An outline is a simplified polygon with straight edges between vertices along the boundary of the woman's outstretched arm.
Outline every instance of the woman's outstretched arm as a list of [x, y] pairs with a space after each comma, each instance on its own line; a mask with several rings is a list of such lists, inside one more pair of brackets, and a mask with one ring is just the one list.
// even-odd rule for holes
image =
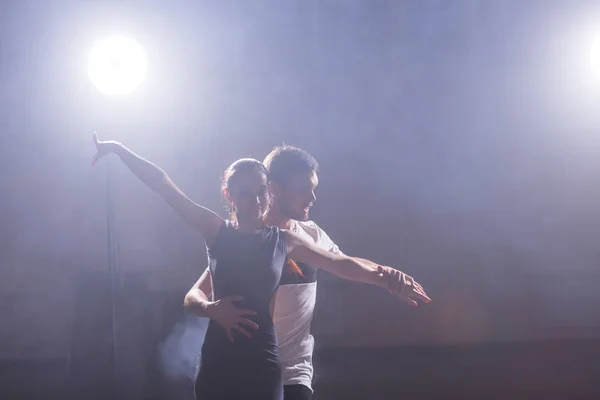
[[143, 182], [151, 189], [158, 194], [190, 225], [202, 235], [208, 245], [211, 244], [224, 221], [221, 217], [211, 210], [197, 204], [190, 199], [174, 184], [165, 171], [149, 161], [139, 156], [120, 143], [113, 141], [100, 141], [95, 133], [93, 139], [96, 146], [97, 152], [92, 161], [92, 165], [106, 155], [111, 153], [116, 154], [129, 169]]

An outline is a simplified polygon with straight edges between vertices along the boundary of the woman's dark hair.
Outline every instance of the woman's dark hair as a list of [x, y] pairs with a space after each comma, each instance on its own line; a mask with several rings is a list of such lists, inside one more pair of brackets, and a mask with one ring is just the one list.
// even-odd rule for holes
[[[240, 174], [249, 171], [257, 171], [268, 176], [268, 173], [262, 162], [255, 159], [249, 158], [242, 158], [231, 164], [223, 173], [221, 187], [222, 191], [225, 189], [231, 190], [237, 183]], [[227, 199], [224, 199], [229, 216], [232, 222], [236, 223], [235, 211]]]

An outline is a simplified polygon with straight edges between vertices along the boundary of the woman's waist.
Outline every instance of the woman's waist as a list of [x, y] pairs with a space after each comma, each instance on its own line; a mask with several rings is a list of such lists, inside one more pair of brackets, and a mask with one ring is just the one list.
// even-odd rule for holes
[[258, 318], [254, 320], [260, 327], [255, 330], [242, 324], [240, 326], [250, 333], [251, 337], [247, 337], [235, 330], [231, 332], [233, 339], [233, 343], [229, 338], [226, 333], [224, 328], [215, 321], [211, 320], [205, 336], [204, 344], [202, 348], [203, 352], [207, 351], [212, 352], [212, 351], [239, 354], [239, 356], [259, 354], [272, 354], [273, 357], [278, 356], [278, 348], [276, 331], [272, 321], [262, 321]]
[[253, 310], [259, 314], [265, 313], [270, 316], [271, 303], [275, 292], [271, 294], [249, 292], [231, 288], [228, 290], [219, 290], [215, 287], [214, 292], [214, 299], [218, 300], [229, 297], [241, 297], [241, 300], [238, 300], [233, 303], [236, 308], [241, 309]]
[[[247, 310], [253, 312], [253, 314], [243, 314], [238, 317], [241, 319], [246, 319], [257, 324], [259, 327], [259, 331], [267, 332], [267, 333], [274, 330], [273, 326], [274, 326], [273, 318], [269, 304], [257, 305], [254, 303], [247, 303], [242, 300], [233, 304], [239, 310]], [[215, 320], [210, 320], [209, 329], [211, 325], [219, 325]], [[243, 322], [239, 325], [244, 326]]]

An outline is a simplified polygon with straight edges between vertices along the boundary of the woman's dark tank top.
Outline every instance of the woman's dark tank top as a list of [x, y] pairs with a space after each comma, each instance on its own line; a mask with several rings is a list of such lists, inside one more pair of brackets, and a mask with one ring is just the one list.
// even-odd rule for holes
[[276, 333], [270, 313], [270, 302], [278, 287], [287, 254], [284, 234], [278, 227], [266, 227], [253, 233], [240, 233], [229, 223], [224, 223], [208, 252], [210, 261], [214, 300], [229, 296], [243, 296], [244, 300], [234, 303], [237, 308], [254, 310], [258, 315], [246, 317], [258, 324], [259, 328], [255, 331], [251, 330], [252, 338], [247, 338], [233, 330], [234, 342], [230, 342], [223, 328], [216, 321], [210, 320], [201, 354], [201, 362], [196, 385], [197, 391], [223, 396], [227, 393], [243, 388], [246, 394], [273, 393], [273, 397], [263, 397], [277, 399], [282, 388]]

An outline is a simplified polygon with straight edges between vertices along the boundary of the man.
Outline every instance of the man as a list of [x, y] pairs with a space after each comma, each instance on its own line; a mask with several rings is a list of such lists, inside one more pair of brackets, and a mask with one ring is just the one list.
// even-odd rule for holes
[[[290, 259], [283, 272], [276, 298], [273, 319], [277, 332], [284, 386], [284, 400], [309, 400], [312, 396], [312, 387], [311, 383], [313, 374], [312, 359], [314, 340], [310, 332], [316, 299], [317, 277], [316, 269], [308, 265], [295, 263]], [[306, 151], [290, 146], [282, 146], [274, 149], [263, 161], [268, 173], [270, 201], [265, 217], [267, 224], [294, 231], [325, 249], [334, 253], [341, 253], [338, 247], [320, 227], [309, 219], [309, 211], [316, 199], [315, 190], [318, 184], [318, 162]], [[240, 299], [235, 297], [224, 298], [214, 302], [209, 301], [212, 291], [207, 271], [185, 297], [185, 306], [197, 315], [217, 319], [226, 330], [236, 327], [238, 332], [251, 337], [250, 330], [240, 330], [239, 326], [252, 327], [252, 323], [246, 317], [253, 314], [253, 310], [238, 310], [233, 303]], [[417, 305], [413, 297], [428, 303], [429, 299], [421, 286], [411, 277], [401, 272], [384, 267], [385, 271], [389, 271], [390, 289], [411, 305]], [[367, 260], [354, 258], [375, 270], [382, 270], [382, 267]]]

